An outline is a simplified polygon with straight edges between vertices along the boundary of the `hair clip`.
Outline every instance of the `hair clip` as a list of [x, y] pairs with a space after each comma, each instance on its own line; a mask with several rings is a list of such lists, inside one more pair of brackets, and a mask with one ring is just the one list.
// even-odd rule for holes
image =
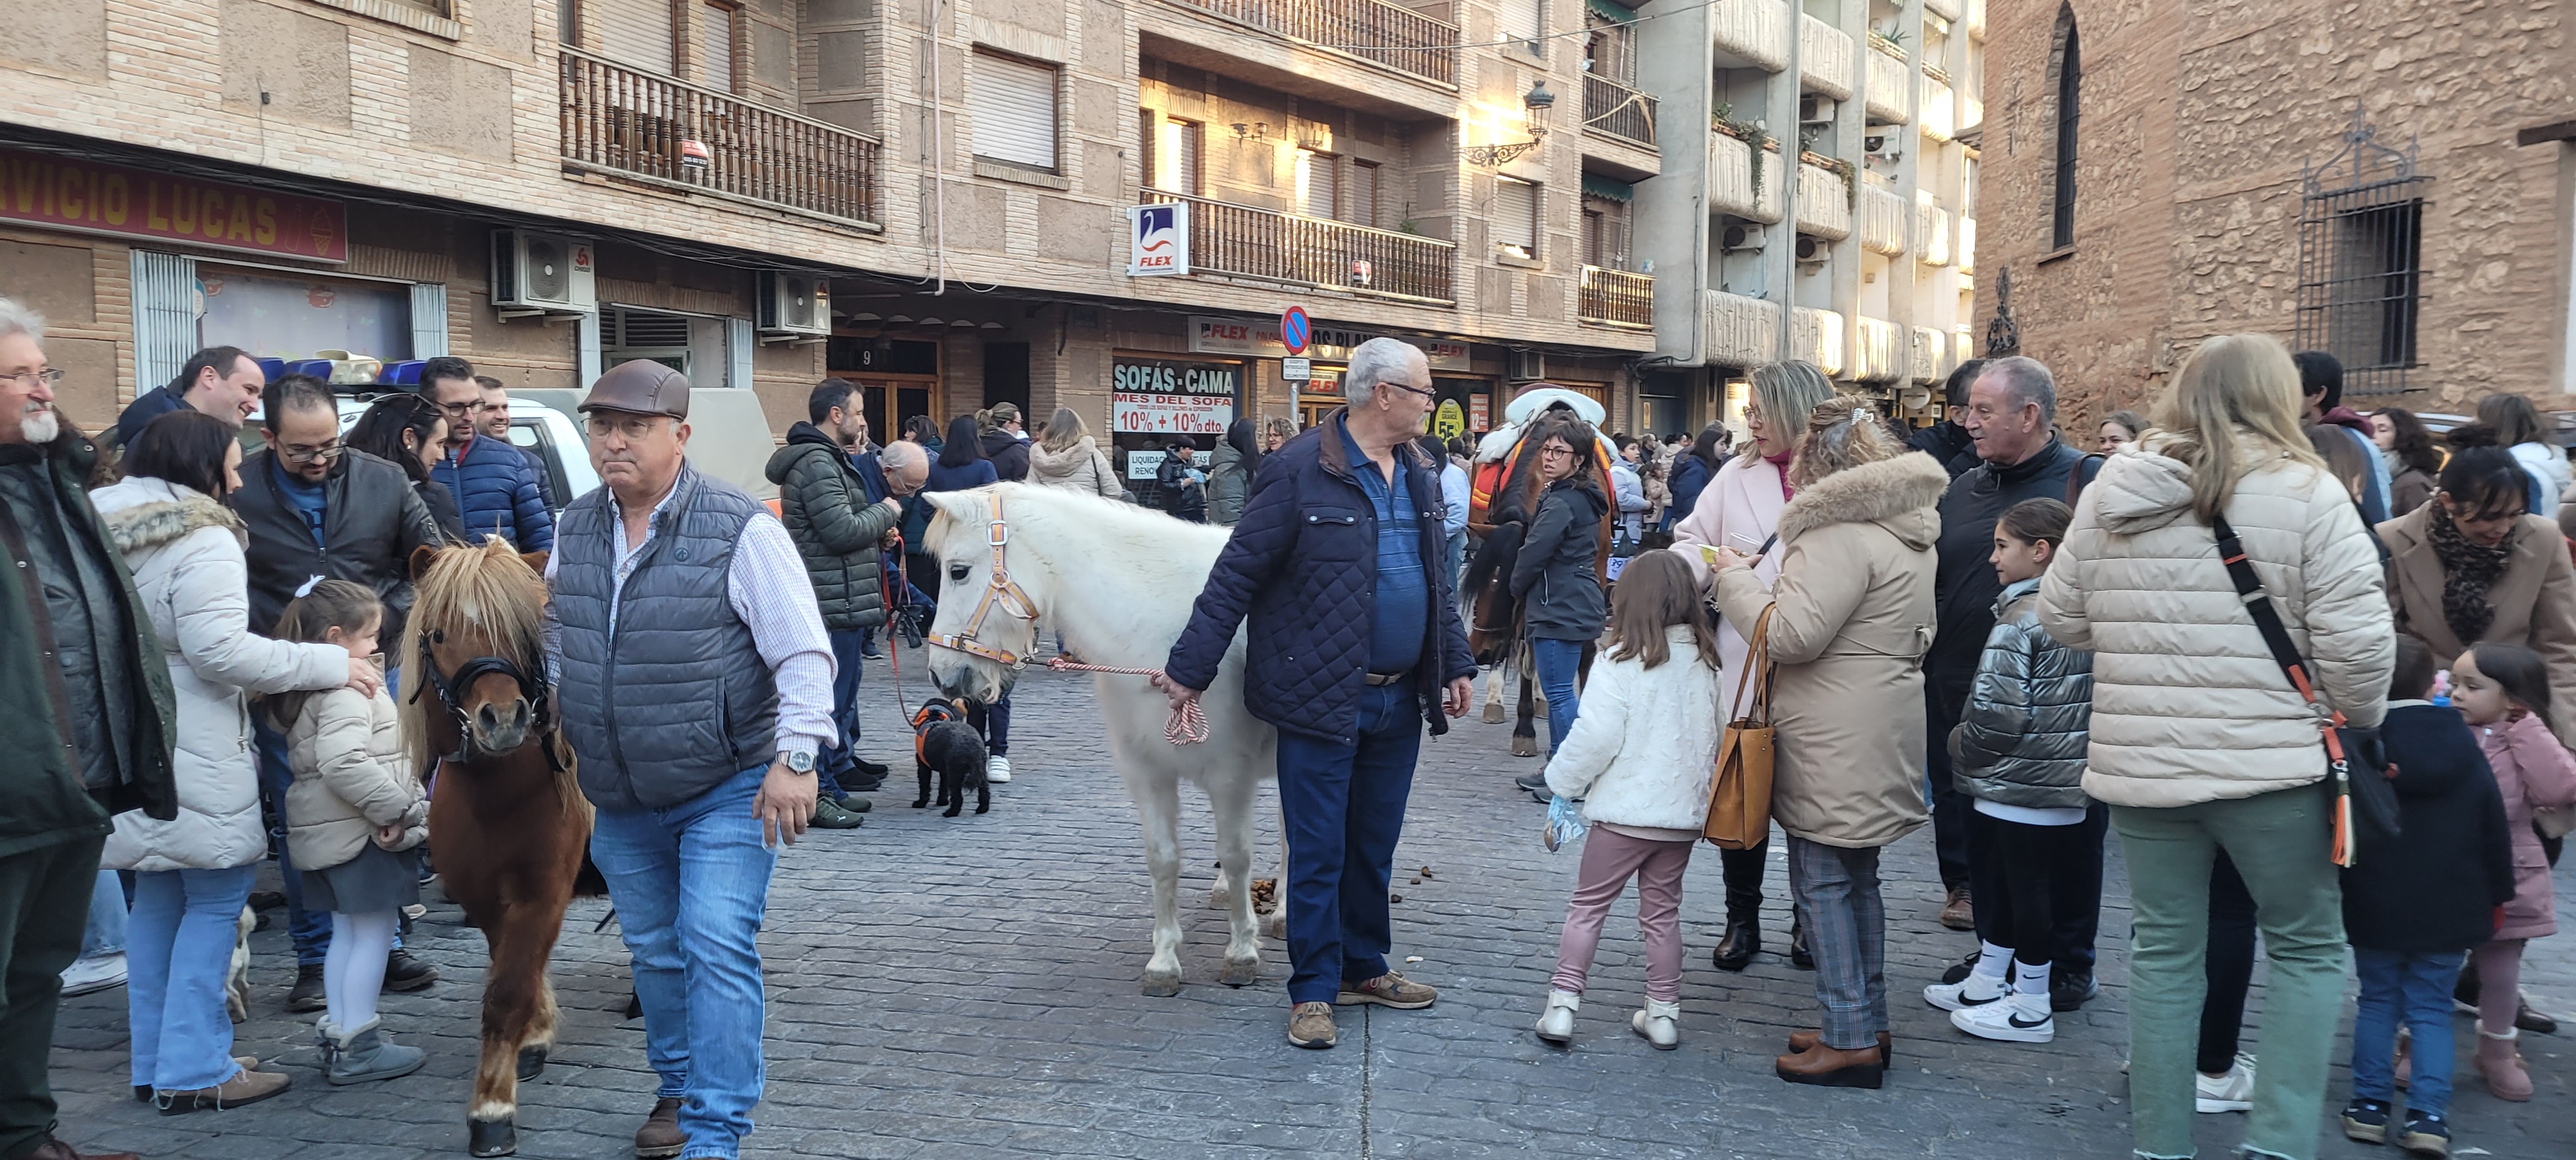
[[322, 575], [317, 574], [309, 577], [294, 593], [295, 597], [301, 599], [309, 596], [317, 585], [326, 578]]

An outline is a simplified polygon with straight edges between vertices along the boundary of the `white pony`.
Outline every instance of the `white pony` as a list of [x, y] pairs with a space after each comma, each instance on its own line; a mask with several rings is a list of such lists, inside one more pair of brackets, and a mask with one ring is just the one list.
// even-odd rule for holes
[[[1084, 663], [1160, 670], [1230, 533], [1098, 496], [1018, 483], [1002, 483], [973, 490], [926, 495], [936, 511], [922, 548], [939, 562], [941, 594], [925, 666], [942, 693], [990, 703], [1006, 692], [1037, 645], [1035, 625], [1041, 618]], [[1182, 748], [1165, 739], [1169, 701], [1142, 676], [1093, 674], [1111, 752], [1140, 815], [1153, 887], [1154, 945], [1143, 979], [1144, 994], [1169, 997], [1180, 989], [1178, 784], [1192, 779], [1206, 791], [1216, 822], [1221, 893], [1231, 928], [1220, 982], [1241, 987], [1258, 979], [1261, 949], [1250, 896], [1255, 794], [1260, 782], [1276, 777], [1276, 729], [1248, 714], [1243, 701], [1244, 644], [1239, 633], [1201, 702], [1209, 734], [1205, 743]]]

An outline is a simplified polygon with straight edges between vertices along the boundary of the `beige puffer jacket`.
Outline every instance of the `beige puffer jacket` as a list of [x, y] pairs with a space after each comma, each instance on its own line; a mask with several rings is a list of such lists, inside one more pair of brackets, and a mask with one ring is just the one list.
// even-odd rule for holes
[[391, 848], [404, 851], [426, 840], [427, 798], [418, 780], [405, 771], [395, 702], [383, 692], [369, 699], [346, 687], [308, 698], [287, 737], [293, 780], [285, 799], [290, 859], [300, 870], [322, 870], [355, 859], [373, 839], [375, 826], [400, 824], [407, 831]]
[[[2038, 616], [2061, 645], [2094, 651], [2094, 696], [2084, 791], [2113, 806], [2163, 808], [2246, 797], [2318, 782], [2328, 774], [2317, 719], [2278, 667], [2225, 572], [2211, 530], [2192, 513], [2188, 465], [2160, 452], [2171, 443], [2159, 438], [2112, 456], [2079, 500], [2064, 548], [2041, 582]], [[2249, 465], [2224, 509], [2327, 702], [2355, 726], [2376, 727], [2382, 718], [2396, 647], [2377, 554], [2345, 487], [2323, 471], [2277, 456]], [[2252, 433], [2239, 431], [2240, 446], [2252, 445]]]
[[1118, 499], [1122, 494], [1122, 488], [1108, 456], [1100, 450], [1094, 438], [1086, 434], [1072, 447], [1060, 455], [1049, 452], [1042, 443], [1028, 443], [1030, 466], [1029, 482]]

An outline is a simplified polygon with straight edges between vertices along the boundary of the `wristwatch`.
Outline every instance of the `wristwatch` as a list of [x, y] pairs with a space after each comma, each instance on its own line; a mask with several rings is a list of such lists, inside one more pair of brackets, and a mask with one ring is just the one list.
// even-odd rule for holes
[[800, 774], [812, 774], [815, 768], [815, 757], [811, 752], [801, 751], [789, 751], [782, 755], [785, 764], [792, 772]]

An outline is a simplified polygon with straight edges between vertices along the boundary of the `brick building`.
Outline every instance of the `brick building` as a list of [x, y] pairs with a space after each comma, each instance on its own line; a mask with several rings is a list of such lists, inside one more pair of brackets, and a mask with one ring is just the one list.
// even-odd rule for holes
[[[1658, 172], [1652, 98], [1591, 77], [1599, 27], [1627, 12], [1605, 0], [1358, 0], [522, 0], [24, 0], [0, 7], [0, 289], [47, 312], [70, 415], [95, 427], [202, 344], [229, 343], [284, 357], [337, 349], [393, 361], [457, 353], [516, 387], [571, 388], [623, 357], [670, 360], [704, 388], [755, 391], [774, 429], [802, 417], [805, 390], [826, 373], [863, 382], [881, 439], [909, 415], [949, 416], [1007, 398], [1041, 419], [1061, 403], [1134, 448], [1241, 413], [1311, 417], [1335, 403], [1337, 356], [1370, 334], [1404, 336], [1431, 349], [1448, 424], [1481, 428], [1519, 382], [1542, 377], [1599, 395], [1620, 427], [1636, 411], [1634, 361], [1653, 350], [1650, 276], [1626, 272], [1614, 213], [1632, 182]], [[1186, 205], [1191, 266], [1184, 276], [1129, 276], [1138, 203]], [[1275, 319], [1292, 304], [1315, 318], [1314, 379], [1286, 380]], [[1112, 388], [1156, 398], [1115, 409]]]
[[2531, 394], [2544, 408], [2576, 406], [2570, 272], [2576, 272], [2576, 3], [2560, 0], [2362, 5], [2316, 0], [2188, 5], [2174, 1], [1992, 0], [1986, 98], [1992, 112], [1981, 143], [1982, 259], [1991, 282], [1977, 300], [1978, 337], [2008, 340], [2054, 367], [2070, 400], [2070, 430], [2111, 408], [2148, 403], [2191, 347], [2208, 335], [2253, 330], [2339, 355], [2356, 405], [2457, 412], [2496, 390]]

